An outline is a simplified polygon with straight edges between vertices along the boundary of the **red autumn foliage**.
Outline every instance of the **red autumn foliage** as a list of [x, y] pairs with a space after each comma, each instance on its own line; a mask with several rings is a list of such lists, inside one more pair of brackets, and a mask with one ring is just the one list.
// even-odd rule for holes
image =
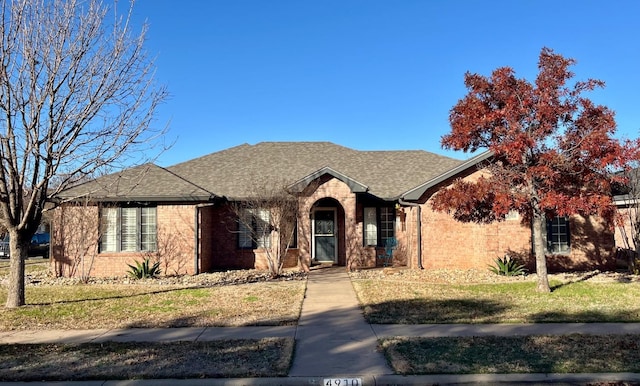
[[[514, 71], [507, 66], [493, 71], [490, 77], [469, 73], [465, 73], [465, 83], [469, 93], [453, 107], [450, 113], [451, 132], [442, 137], [443, 148], [473, 152], [480, 149], [488, 149], [495, 156], [486, 166], [487, 174], [476, 181], [458, 180], [434, 196], [432, 206], [435, 210], [449, 212], [459, 221], [483, 223], [501, 220], [511, 210], [519, 212], [524, 222], [533, 223], [533, 235], [538, 273], [547, 276], [543, 240], [540, 236], [544, 229], [545, 218], [576, 214], [601, 216], [612, 223], [615, 212], [611, 196], [612, 183], [621, 182], [614, 172], [626, 168], [630, 157], [634, 152], [631, 142], [622, 143], [613, 137], [616, 127], [613, 111], [584, 97], [584, 93], [605, 86], [602, 81], [592, 79], [567, 85], [574, 75], [569, 69], [576, 61], [554, 53], [551, 49], [543, 48], [539, 57], [539, 73], [534, 83], [516, 77]], [[539, 284], [539, 289], [548, 291], [548, 283]]]
[[435, 209], [450, 212], [460, 221], [490, 222], [502, 219], [511, 210], [518, 211], [526, 221], [530, 221], [536, 206], [548, 217], [576, 214], [596, 214], [611, 220], [614, 212], [611, 200], [611, 186], [617, 178], [613, 172], [624, 168], [628, 164], [629, 143], [623, 143], [613, 138], [616, 128], [613, 111], [604, 106], [596, 105], [581, 94], [605, 85], [602, 81], [590, 79], [585, 82], [577, 82], [570, 88], [567, 83], [574, 75], [568, 68], [576, 62], [543, 48], [539, 61], [539, 74], [534, 84], [516, 77], [514, 71], [508, 67], [496, 69], [489, 78], [476, 74], [466, 73], [465, 80], [469, 93], [454, 106], [450, 114], [451, 132], [442, 138], [442, 147], [455, 150], [472, 151], [485, 148], [493, 152], [496, 161], [486, 167], [491, 174], [475, 182], [456, 181], [451, 188], [437, 194], [432, 204]]

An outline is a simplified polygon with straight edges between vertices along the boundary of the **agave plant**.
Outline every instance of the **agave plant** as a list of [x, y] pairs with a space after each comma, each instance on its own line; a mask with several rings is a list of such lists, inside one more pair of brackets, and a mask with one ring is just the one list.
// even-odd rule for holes
[[160, 262], [156, 262], [152, 265], [149, 258], [147, 258], [141, 262], [139, 261], [134, 261], [135, 265], [127, 264], [129, 267], [128, 275], [133, 278], [137, 279], [148, 278], [155, 278], [161, 274], [160, 266]]
[[506, 276], [512, 276], [525, 275], [527, 270], [524, 265], [519, 263], [516, 259], [510, 258], [512, 257], [506, 254], [503, 258], [497, 258], [494, 260], [495, 264], [494, 266], [489, 266], [489, 270], [499, 275]]

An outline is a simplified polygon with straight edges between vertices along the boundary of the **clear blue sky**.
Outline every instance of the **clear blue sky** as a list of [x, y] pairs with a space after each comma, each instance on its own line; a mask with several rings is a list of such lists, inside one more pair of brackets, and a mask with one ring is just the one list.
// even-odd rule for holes
[[451, 107], [466, 94], [462, 76], [467, 71], [488, 75], [497, 67], [511, 66], [519, 77], [535, 80], [538, 56], [543, 45], [579, 62], [573, 69], [577, 79], [595, 78], [605, 80], [607, 87], [588, 96], [616, 111], [619, 139], [640, 137], [640, 1], [542, 0], [469, 1], [437, 0], [137, 0], [134, 13], [136, 24], [146, 19], [150, 27], [146, 49], [157, 57], [157, 80], [167, 85], [171, 98], [159, 108], [156, 125], [169, 124], [168, 140], [176, 144], [155, 162], [164, 167], [240, 144], [267, 141], [329, 141], [360, 150], [393, 150], [420, 149], [463, 159], [469, 154], [442, 151], [439, 138], [450, 130], [448, 116]]

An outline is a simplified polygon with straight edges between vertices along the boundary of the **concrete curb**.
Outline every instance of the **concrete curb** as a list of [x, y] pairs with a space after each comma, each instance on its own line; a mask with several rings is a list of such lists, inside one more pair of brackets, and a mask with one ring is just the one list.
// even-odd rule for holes
[[[334, 386], [382, 386], [399, 385], [414, 386], [437, 385], [472, 385], [476, 384], [494, 385], [498, 384], [511, 385], [583, 385], [594, 382], [627, 382], [640, 383], [640, 373], [607, 373], [585, 374], [539, 374], [496, 374], [432, 375], [410, 376], [393, 375], [363, 376], [351, 376], [346, 379], [360, 379], [361, 383], [353, 383], [334, 384]], [[135, 380], [43, 382], [38, 382], [37, 385], [50, 386], [203, 386], [296, 386], [300, 385], [317, 386], [325, 386], [328, 379], [345, 379], [341, 377], [284, 377], [282, 378], [244, 378], [222, 379], [157, 379]], [[1, 384], [8, 386], [22, 386], [35, 384], [32, 382], [9, 382]]]

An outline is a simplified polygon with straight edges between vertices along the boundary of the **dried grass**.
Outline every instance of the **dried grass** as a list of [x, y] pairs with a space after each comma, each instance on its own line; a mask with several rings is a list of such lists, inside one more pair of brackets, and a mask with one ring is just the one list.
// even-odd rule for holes
[[[144, 327], [148, 328], [163, 327], [275, 325], [292, 325], [298, 321], [306, 284], [305, 276], [292, 276], [285, 280], [266, 281], [261, 276], [257, 280], [255, 271], [236, 271], [225, 275], [204, 275], [198, 278], [189, 276], [183, 284], [177, 280], [153, 281], [134, 281], [127, 285], [114, 281], [105, 284], [73, 285], [40, 284], [27, 286], [26, 294], [27, 306], [16, 309], [0, 309], [0, 330], [117, 328]], [[6, 300], [6, 288], [0, 288], [0, 303]]]
[[286, 376], [292, 359], [294, 344], [293, 338], [269, 338], [257, 340], [234, 340], [203, 342], [145, 343], [124, 343], [108, 342], [100, 344], [66, 344], [0, 345], [0, 381], [63, 381], [129, 379], [170, 379], [236, 377], [271, 377]]
[[370, 323], [391, 324], [458, 323], [520, 323], [543, 322], [640, 322], [640, 306], [637, 301], [640, 296], [640, 281], [638, 277], [625, 274], [595, 272], [576, 274], [550, 275], [553, 291], [550, 295], [535, 292], [535, 276], [511, 277], [499, 276], [489, 272], [452, 270], [428, 271], [394, 269], [362, 271], [352, 274], [352, 282], [364, 310], [365, 316]]
[[490, 373], [569, 373], [636, 372], [640, 371], [640, 335], [604, 335], [600, 336], [571, 334], [563, 336], [468, 337], [426, 338], [397, 338], [385, 339], [380, 344], [396, 373], [405, 375], [450, 373], [455, 374], [471, 373], [475, 374]]

